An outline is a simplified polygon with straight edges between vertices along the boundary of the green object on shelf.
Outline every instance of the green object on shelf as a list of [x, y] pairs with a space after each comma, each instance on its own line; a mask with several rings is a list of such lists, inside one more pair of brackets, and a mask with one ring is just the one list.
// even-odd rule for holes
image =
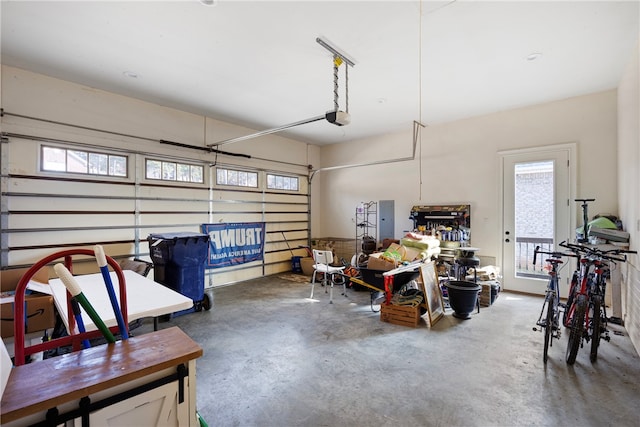
[[[617, 229], [616, 224], [606, 217], [602, 216], [597, 218], [596, 218], [591, 221], [587, 223], [587, 230], [589, 230], [593, 227], [604, 229]], [[583, 226], [576, 229], [576, 233], [582, 235], [583, 231]]]
[[615, 223], [608, 218], [603, 216], [596, 218], [589, 222], [588, 225], [589, 228], [594, 227], [606, 229], [617, 229], [617, 227]]

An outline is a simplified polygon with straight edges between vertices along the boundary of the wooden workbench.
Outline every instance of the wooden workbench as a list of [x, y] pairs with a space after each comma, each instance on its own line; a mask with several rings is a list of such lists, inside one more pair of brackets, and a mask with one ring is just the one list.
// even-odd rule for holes
[[[98, 419], [112, 419], [118, 410], [128, 412], [152, 400], [168, 400], [172, 408], [162, 409], [165, 415], [174, 411], [170, 416], [176, 417], [179, 425], [196, 425], [195, 394], [195, 360], [203, 354], [202, 348], [177, 327], [162, 330], [130, 338], [113, 344], [107, 344], [13, 368], [1, 400], [0, 421], [1, 425], [23, 425], [45, 421], [48, 411], [62, 415], [74, 413], [73, 419], [85, 417], [84, 421], [96, 421], [93, 415], [100, 412]], [[163, 389], [167, 393], [165, 385], [174, 382], [168, 399], [150, 395], [156, 389]], [[139, 399], [128, 409], [123, 407], [123, 402], [143, 395], [141, 404]], [[156, 424], [153, 414], [144, 414], [140, 419]], [[78, 407], [83, 402], [90, 405], [83, 413]]]

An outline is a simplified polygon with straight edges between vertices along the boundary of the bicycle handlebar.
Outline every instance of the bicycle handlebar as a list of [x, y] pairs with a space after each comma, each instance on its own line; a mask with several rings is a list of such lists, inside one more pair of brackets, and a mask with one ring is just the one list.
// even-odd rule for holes
[[636, 255], [637, 251], [621, 249], [614, 249], [604, 250], [587, 246], [568, 243], [565, 240], [558, 245], [567, 248], [573, 251], [577, 254], [581, 253], [601, 258], [612, 261], [626, 262], [626, 255], [619, 257], [613, 256], [616, 255], [631, 253]]
[[570, 257], [577, 257], [577, 255], [554, 251], [553, 252], [543, 251], [540, 250], [540, 246], [536, 246], [534, 250], [533, 264], [535, 267], [537, 258], [537, 254], [544, 254], [552, 256], [553, 258]]

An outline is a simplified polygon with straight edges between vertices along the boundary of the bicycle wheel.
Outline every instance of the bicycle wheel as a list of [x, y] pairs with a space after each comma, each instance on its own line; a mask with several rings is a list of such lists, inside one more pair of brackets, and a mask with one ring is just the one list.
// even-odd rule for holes
[[595, 362], [597, 359], [597, 354], [600, 341], [601, 333], [600, 329], [601, 327], [601, 295], [594, 295], [592, 298], [592, 308], [593, 310], [591, 326], [591, 345], [590, 358], [591, 362]]
[[547, 364], [548, 354], [548, 350], [552, 337], [553, 328], [554, 320], [554, 307], [553, 298], [550, 294], [547, 298], [547, 308], [545, 326], [544, 344], [543, 357], [543, 362]]
[[576, 307], [574, 312], [569, 335], [566, 353], [566, 363], [570, 365], [574, 364], [575, 362], [578, 350], [581, 343], [584, 329], [584, 321], [587, 304], [586, 295], [578, 295], [575, 302]]

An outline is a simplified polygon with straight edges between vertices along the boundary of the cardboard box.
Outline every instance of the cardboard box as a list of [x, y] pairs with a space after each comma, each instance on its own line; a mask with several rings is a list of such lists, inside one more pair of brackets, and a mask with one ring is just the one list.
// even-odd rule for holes
[[409, 247], [405, 247], [405, 253], [402, 261], [406, 261], [411, 262], [418, 259], [422, 258], [421, 254], [423, 253], [419, 250], [420, 249]]
[[382, 253], [373, 253], [369, 255], [367, 264], [367, 268], [369, 269], [383, 271], [388, 271], [396, 268], [395, 263], [386, 260], [381, 258]]
[[[14, 299], [15, 289], [22, 276], [29, 270], [26, 268], [23, 269], [17, 269], [0, 271], [0, 279], [2, 295], [0, 307], [0, 335], [4, 338], [14, 336]], [[55, 317], [53, 296], [37, 293], [32, 293], [25, 296], [26, 333], [36, 332], [55, 327]], [[41, 268], [30, 280], [40, 283], [48, 284], [48, 268]]]
[[[4, 292], [7, 291], [14, 291], [16, 288], [19, 281], [28, 270], [28, 268], [19, 268], [21, 269], [0, 270], [0, 291]], [[34, 274], [31, 280], [41, 283], [48, 284], [49, 276], [48, 267], [43, 267]]]
[[397, 253], [401, 256], [401, 260], [410, 262], [422, 257], [421, 256], [422, 250], [418, 248], [414, 247], [409, 247], [409, 246], [393, 243], [385, 250], [388, 251]]
[[[35, 293], [30, 295], [25, 295], [25, 303], [26, 307], [25, 311], [26, 317], [25, 323], [26, 327], [26, 333], [36, 332], [55, 327], [55, 317], [54, 312], [53, 297], [49, 295]], [[7, 302], [0, 305], [0, 316], [1, 320], [0, 335], [5, 338], [14, 336], [14, 302]]]
[[314, 261], [312, 257], [302, 257], [300, 261], [301, 263], [302, 273], [307, 276], [312, 276], [314, 271], [313, 264], [314, 266]]
[[486, 281], [488, 282], [478, 282], [482, 287], [479, 297], [479, 302], [481, 306], [485, 307], [489, 307], [494, 303], [497, 298], [500, 291], [500, 284], [497, 282]]

